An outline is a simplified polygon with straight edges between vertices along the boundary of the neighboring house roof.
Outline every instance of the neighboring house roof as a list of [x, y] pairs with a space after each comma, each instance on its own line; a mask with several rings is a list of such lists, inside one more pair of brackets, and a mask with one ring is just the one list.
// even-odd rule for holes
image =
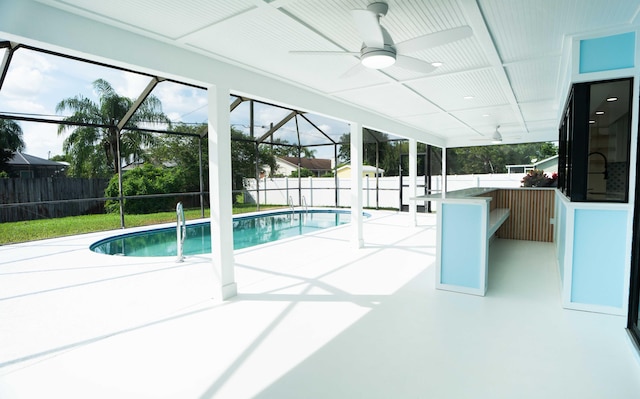
[[544, 164], [550, 163], [554, 161], [557, 162], [559, 155], [554, 155], [554, 156], [538, 161], [533, 164], [533, 165], [537, 170], [537, 166]]
[[14, 167], [22, 166], [39, 167], [63, 168], [68, 166], [68, 163], [62, 162], [53, 161], [41, 158], [27, 154], [19, 152], [15, 152], [12, 158], [6, 163]]
[[312, 171], [328, 171], [332, 169], [331, 163], [331, 159], [323, 159], [315, 158], [311, 159], [307, 158], [289, 157], [280, 157], [279, 159], [292, 165], [297, 167], [299, 161], [302, 168], [308, 169]]
[[517, 165], [513, 164], [509, 165], [505, 165], [507, 168], [509, 170], [517, 168], [524, 168], [525, 172], [531, 169], [540, 169], [539, 166], [542, 165], [557, 165], [559, 155], [555, 155], [548, 158], [529, 164], [525, 164]]

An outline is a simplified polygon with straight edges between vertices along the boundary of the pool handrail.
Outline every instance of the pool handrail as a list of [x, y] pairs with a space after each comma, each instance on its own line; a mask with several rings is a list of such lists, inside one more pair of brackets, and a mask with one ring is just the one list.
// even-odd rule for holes
[[184, 258], [183, 251], [184, 242], [186, 234], [186, 223], [183, 206], [182, 202], [178, 202], [176, 206], [177, 224], [176, 229], [177, 251], [177, 258], [176, 262], [183, 262]]
[[292, 196], [289, 196], [288, 200], [288, 204], [291, 209], [292, 215], [296, 214], [295, 213], [294, 204], [293, 205], [293, 200]]

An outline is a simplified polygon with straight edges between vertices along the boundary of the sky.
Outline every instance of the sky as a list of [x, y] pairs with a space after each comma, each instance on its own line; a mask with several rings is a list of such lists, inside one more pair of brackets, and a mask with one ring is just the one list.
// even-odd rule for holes
[[[61, 100], [81, 95], [97, 103], [98, 97], [93, 88], [93, 82], [97, 79], [103, 79], [109, 82], [118, 94], [134, 99], [141, 93], [150, 80], [149, 76], [96, 65], [21, 48], [14, 53], [4, 84], [0, 91], [0, 113], [42, 117], [58, 120], [70, 113], [56, 113], [56, 106]], [[164, 112], [173, 122], [202, 123], [207, 121], [207, 94], [205, 90], [171, 82], [160, 82], [151, 93], [161, 100]], [[24, 153], [47, 159], [63, 153], [63, 142], [71, 130], [58, 134], [58, 125], [54, 123], [19, 122], [26, 147]], [[254, 110], [254, 132], [258, 137], [268, 130], [270, 123], [277, 123], [291, 111], [272, 106], [256, 103]], [[346, 123], [314, 115], [306, 115], [327, 134], [337, 141], [342, 134], [350, 130]], [[297, 119], [302, 145], [329, 142], [314, 127], [302, 118]], [[249, 105], [246, 101], [231, 113], [231, 125], [249, 133]], [[296, 119], [292, 119], [278, 131], [276, 136], [291, 143], [297, 143]], [[333, 158], [333, 146], [315, 147], [317, 158]], [[0, 60], [4, 54], [5, 49], [0, 49]]]

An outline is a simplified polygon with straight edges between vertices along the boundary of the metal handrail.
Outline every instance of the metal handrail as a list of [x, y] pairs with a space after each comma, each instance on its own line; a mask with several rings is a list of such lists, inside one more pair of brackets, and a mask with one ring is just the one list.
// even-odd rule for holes
[[305, 213], [309, 214], [308, 213], [308, 207], [307, 205], [305, 196], [302, 196], [302, 205], [305, 211]]
[[295, 213], [294, 205], [293, 204], [293, 200], [292, 196], [289, 196], [287, 203], [287, 204], [291, 209], [292, 215], [296, 214]]
[[178, 202], [176, 206], [177, 224], [176, 230], [177, 248], [177, 258], [176, 262], [183, 262], [184, 258], [183, 251], [184, 242], [186, 234], [186, 223], [183, 206], [182, 202]]

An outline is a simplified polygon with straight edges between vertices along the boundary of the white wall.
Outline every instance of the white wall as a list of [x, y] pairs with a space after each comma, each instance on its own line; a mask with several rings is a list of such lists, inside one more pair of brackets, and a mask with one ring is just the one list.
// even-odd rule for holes
[[[287, 205], [290, 197], [296, 207], [302, 203], [300, 196], [304, 197], [307, 206], [335, 206], [335, 178], [301, 178], [299, 191], [298, 178], [282, 177], [284, 178], [262, 178], [259, 183], [260, 193], [260, 204]], [[520, 187], [524, 174], [486, 174], [484, 175], [452, 175], [447, 177], [449, 191], [473, 187], [490, 187], [511, 188]], [[400, 184], [399, 177], [384, 177], [378, 179], [378, 207], [387, 208], [400, 208], [400, 198], [399, 194]], [[363, 179], [363, 207], [376, 207], [376, 179], [371, 177]], [[349, 189], [351, 188], [351, 178], [338, 178], [338, 207], [350, 207]], [[249, 200], [256, 202], [256, 179], [247, 179], [247, 185]], [[432, 181], [432, 189], [437, 191], [441, 190], [441, 176], [433, 176]], [[408, 187], [403, 187], [403, 203], [408, 205], [408, 198], [412, 197]], [[418, 177], [418, 185], [424, 185], [424, 177]], [[424, 188], [418, 187], [418, 195], [424, 194]], [[404, 177], [403, 184], [408, 185], [408, 177]]]

